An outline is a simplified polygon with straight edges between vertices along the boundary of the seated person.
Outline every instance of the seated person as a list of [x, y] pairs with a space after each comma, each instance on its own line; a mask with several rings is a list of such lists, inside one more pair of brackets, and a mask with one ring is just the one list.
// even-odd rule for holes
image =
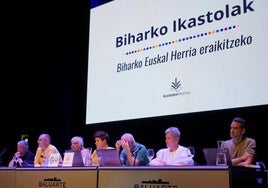
[[149, 163], [149, 159], [147, 156], [147, 148], [143, 145], [135, 141], [135, 140], [132, 134], [128, 133], [126, 133], [121, 136], [121, 139], [116, 142], [116, 148], [118, 151], [119, 152], [120, 151], [120, 147], [122, 147], [122, 149], [120, 153], [120, 156], [121, 164], [128, 166], [147, 166]]
[[160, 149], [156, 154], [156, 158], [152, 159], [152, 160], [149, 165], [154, 166], [179, 165], [177, 166], [190, 165], [194, 165], [194, 161], [191, 154], [190, 150], [186, 147], [179, 145], [180, 137], [180, 132], [178, 128], [176, 127], [171, 127], [165, 130], [165, 140], [167, 148]]
[[62, 164], [62, 158], [58, 150], [55, 146], [51, 144], [51, 139], [50, 135], [46, 134], [41, 134], [38, 139], [38, 147], [36, 151], [34, 162], [34, 167], [44, 167], [48, 166], [48, 161], [50, 157], [51, 154], [58, 154], [59, 156], [59, 165]]
[[86, 165], [87, 166], [92, 164], [91, 157], [91, 153], [90, 155], [91, 150], [84, 148], [84, 142], [82, 137], [78, 136], [74, 136], [71, 140], [71, 150], [74, 151], [80, 151], [81, 153], [84, 165]]
[[101, 130], [94, 132], [94, 136], [96, 148], [93, 152], [92, 155], [92, 165], [99, 165], [99, 163], [96, 151], [98, 149], [114, 149], [114, 147], [111, 147], [107, 144], [109, 144], [109, 137], [108, 133], [105, 132]]
[[34, 167], [34, 155], [29, 149], [28, 143], [26, 141], [22, 140], [18, 142], [17, 143], [17, 151], [14, 155], [14, 156], [11, 161], [10, 161], [8, 166], [11, 167]]
[[232, 121], [230, 127], [230, 135], [231, 139], [227, 140], [222, 143], [221, 147], [230, 149], [229, 150], [230, 156], [232, 160], [232, 164], [234, 165], [247, 166], [253, 164], [255, 159], [256, 153], [256, 141], [252, 138], [250, 138], [243, 135], [246, 133], [246, 122], [243, 118], [237, 117], [235, 117]]

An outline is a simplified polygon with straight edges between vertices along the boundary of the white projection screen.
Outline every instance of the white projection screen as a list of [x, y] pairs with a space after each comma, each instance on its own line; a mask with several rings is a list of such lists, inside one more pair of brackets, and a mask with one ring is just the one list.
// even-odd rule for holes
[[214, 0], [210, 1], [204, 0], [170, 0], [166, 1], [160, 0], [116, 0], [90, 8], [88, 66], [86, 124], [91, 124], [143, 118], [148, 118], [196, 112], [201, 112], [234, 108], [264, 105], [268, 103], [268, 25], [267, 18], [268, 0]]

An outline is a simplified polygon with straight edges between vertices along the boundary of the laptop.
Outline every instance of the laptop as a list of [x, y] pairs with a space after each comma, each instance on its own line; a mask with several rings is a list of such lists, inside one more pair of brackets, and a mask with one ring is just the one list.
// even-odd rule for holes
[[97, 154], [99, 163], [99, 166], [121, 166], [121, 164], [118, 152], [116, 149], [98, 149], [96, 150]]
[[63, 164], [61, 165], [64, 167], [83, 167], [84, 165], [83, 159], [81, 153], [81, 151], [77, 151], [67, 150], [64, 152]]
[[[212, 166], [216, 165], [216, 159], [218, 148], [203, 148], [203, 153], [206, 161], [206, 165]], [[226, 157], [227, 163], [228, 166], [232, 166], [232, 164], [230, 154], [228, 149], [226, 148], [225, 148], [221, 150], [225, 153]]]

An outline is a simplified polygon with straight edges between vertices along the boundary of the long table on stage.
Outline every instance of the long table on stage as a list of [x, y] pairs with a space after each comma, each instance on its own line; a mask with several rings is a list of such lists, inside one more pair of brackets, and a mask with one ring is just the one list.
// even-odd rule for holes
[[[255, 174], [256, 170], [247, 168], [231, 168], [227, 166], [192, 166], [174, 167], [170, 166], [166, 167], [104, 167], [89, 166], [91, 167], [60, 167], [56, 168], [52, 167], [44, 168], [0, 168], [0, 188], [240, 188], [241, 186], [253, 188], [249, 180], [252, 179], [256, 180]], [[267, 173], [265, 182], [267, 182]]]
[[50, 167], [46, 168], [18, 168], [14, 169], [8, 168], [0, 168], [0, 188], [97, 188], [97, 167], [73, 167], [71, 168], [67, 167], [55, 168]]
[[15, 168], [1, 167], [0, 168], [0, 188], [15, 188], [15, 180], [16, 182], [15, 173]]
[[123, 188], [127, 187], [132, 188], [229, 188], [229, 180], [230, 176], [228, 166], [202, 166], [172, 167], [133, 167], [124, 167], [123, 169], [119, 167], [109, 168], [111, 167], [99, 167], [98, 182], [99, 188], [119, 188], [117, 187]]

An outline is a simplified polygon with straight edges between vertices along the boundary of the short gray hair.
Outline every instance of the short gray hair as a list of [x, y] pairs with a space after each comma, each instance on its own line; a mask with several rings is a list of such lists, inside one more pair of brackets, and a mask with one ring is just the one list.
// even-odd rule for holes
[[82, 137], [78, 136], [74, 136], [71, 140], [71, 142], [78, 142], [81, 147], [83, 148], [84, 146], [84, 142]]
[[25, 141], [25, 140], [21, 140], [17, 142], [17, 145], [19, 145], [28, 150], [29, 149], [28, 142]]
[[177, 137], [180, 137], [180, 133], [181, 134], [179, 129], [176, 127], [170, 127], [166, 129], [165, 134], [170, 133]]

